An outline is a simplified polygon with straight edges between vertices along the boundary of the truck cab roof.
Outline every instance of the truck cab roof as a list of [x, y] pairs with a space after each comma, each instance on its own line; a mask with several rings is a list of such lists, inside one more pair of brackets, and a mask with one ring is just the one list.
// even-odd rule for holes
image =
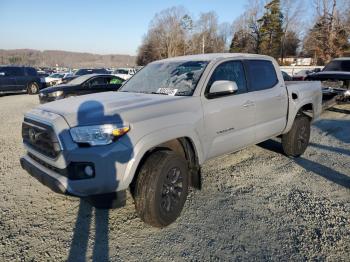
[[156, 61], [152, 63], [162, 62], [179, 61], [211, 61], [225, 59], [229, 58], [246, 59], [258, 59], [273, 60], [273, 58], [265, 55], [252, 54], [244, 53], [210, 53], [212, 54], [207, 54], [189, 55], [170, 58], [165, 59]]

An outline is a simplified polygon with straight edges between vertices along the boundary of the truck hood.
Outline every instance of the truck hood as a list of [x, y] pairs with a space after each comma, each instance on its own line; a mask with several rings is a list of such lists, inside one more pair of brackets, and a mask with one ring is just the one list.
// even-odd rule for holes
[[177, 103], [178, 100], [191, 99], [191, 97], [173, 96], [154, 94], [147, 94], [120, 92], [103, 92], [105, 93], [100, 93], [68, 98], [45, 104], [38, 107], [38, 109], [60, 115], [65, 119], [70, 127], [88, 125], [95, 125], [109, 123], [116, 123], [123, 124], [144, 119], [150, 116], [150, 112], [155, 113], [155, 110], [151, 110], [150, 108], [159, 108], [158, 105], [166, 103], [166, 106], [162, 106], [158, 113], [165, 114], [167, 110], [171, 110], [171, 104]]

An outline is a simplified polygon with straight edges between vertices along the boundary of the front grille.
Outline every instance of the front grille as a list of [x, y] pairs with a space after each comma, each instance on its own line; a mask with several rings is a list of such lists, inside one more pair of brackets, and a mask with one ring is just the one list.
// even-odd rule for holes
[[49, 164], [32, 154], [30, 153], [28, 153], [28, 156], [38, 163], [47, 168], [57, 173], [61, 173], [61, 169], [60, 169]]
[[23, 142], [30, 147], [36, 151], [42, 154], [51, 158], [56, 158], [59, 154], [61, 150], [59, 142], [56, 135], [55, 136], [54, 130], [50, 126], [25, 118], [22, 124], [22, 134]]

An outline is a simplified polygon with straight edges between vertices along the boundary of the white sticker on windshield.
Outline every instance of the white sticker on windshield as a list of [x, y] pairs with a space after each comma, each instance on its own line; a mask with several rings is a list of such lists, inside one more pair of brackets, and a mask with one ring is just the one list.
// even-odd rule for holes
[[176, 92], [177, 94], [178, 89], [166, 88], [159, 88], [156, 93], [169, 95], [171, 96], [175, 96]]

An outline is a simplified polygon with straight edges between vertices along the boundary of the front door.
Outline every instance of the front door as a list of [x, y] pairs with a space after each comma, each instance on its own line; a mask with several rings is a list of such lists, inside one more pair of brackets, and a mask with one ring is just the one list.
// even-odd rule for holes
[[247, 84], [243, 65], [241, 61], [233, 60], [229, 60], [217, 65], [212, 74], [207, 85], [205, 92], [208, 93], [212, 84], [216, 81], [222, 80], [235, 81], [238, 87], [238, 91], [234, 94], [208, 99], [205, 95], [202, 99], [202, 103], [204, 114], [205, 136], [205, 141], [206, 151], [208, 152], [207, 159], [212, 158], [225, 153], [236, 151], [250, 144], [254, 141], [254, 119], [255, 107], [253, 101], [251, 101], [249, 92], [247, 94]]

